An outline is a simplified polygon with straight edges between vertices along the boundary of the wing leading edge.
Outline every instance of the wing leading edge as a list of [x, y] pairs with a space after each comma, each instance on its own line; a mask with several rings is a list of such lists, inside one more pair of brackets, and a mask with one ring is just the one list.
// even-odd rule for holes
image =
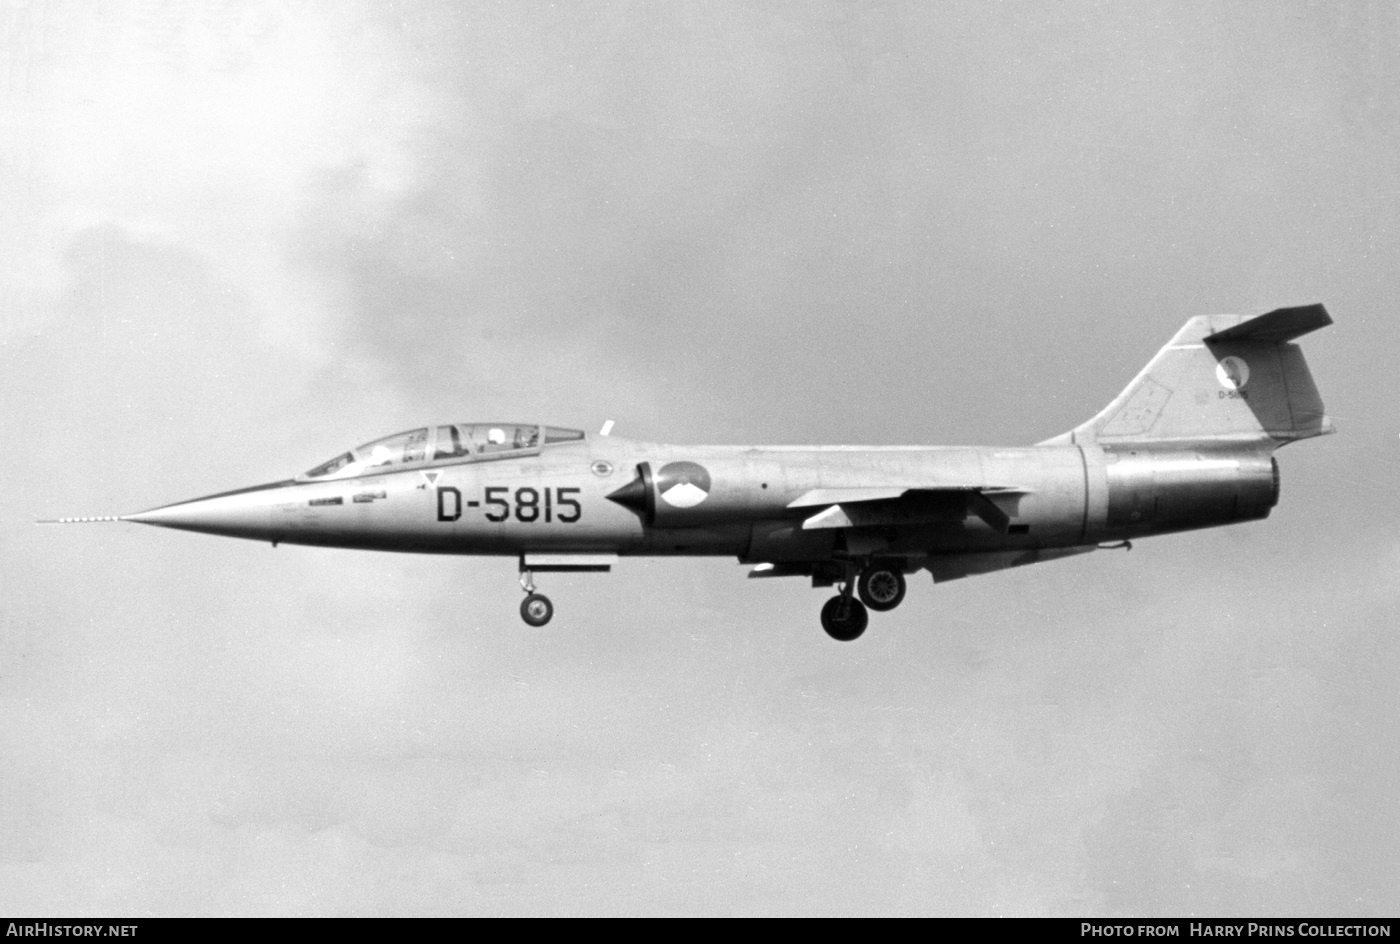
[[803, 530], [883, 526], [943, 520], [960, 520], [970, 516], [977, 517], [998, 533], [1006, 534], [1010, 524], [1010, 515], [992, 498], [1018, 499], [1029, 492], [1025, 489], [1003, 486], [942, 486], [929, 488], [900, 486], [812, 489], [786, 505], [790, 509], [823, 509], [803, 520]]

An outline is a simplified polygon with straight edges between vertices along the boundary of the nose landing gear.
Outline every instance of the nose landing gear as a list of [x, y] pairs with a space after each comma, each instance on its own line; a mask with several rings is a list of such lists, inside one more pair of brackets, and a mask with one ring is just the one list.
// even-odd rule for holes
[[520, 613], [523, 620], [529, 625], [535, 627], [541, 627], [545, 625], [551, 620], [554, 610], [552, 603], [547, 596], [535, 592], [536, 588], [530, 570], [522, 570], [520, 580], [522, 590], [527, 594], [520, 607]]
[[531, 626], [540, 627], [550, 622], [554, 612], [552, 602], [542, 594], [537, 593], [533, 578], [533, 572], [561, 573], [608, 572], [619, 557], [616, 553], [580, 553], [526, 552], [519, 556], [520, 586], [527, 595], [520, 608], [522, 619]]
[[528, 624], [534, 627], [542, 627], [551, 620], [553, 613], [553, 606], [549, 598], [541, 594], [530, 594], [522, 601], [520, 612], [523, 620]]

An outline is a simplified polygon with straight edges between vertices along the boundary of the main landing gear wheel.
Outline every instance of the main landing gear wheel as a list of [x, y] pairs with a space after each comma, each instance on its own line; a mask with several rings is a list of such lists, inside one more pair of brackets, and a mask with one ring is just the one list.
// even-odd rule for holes
[[859, 600], [852, 599], [845, 594], [839, 594], [827, 601], [821, 612], [821, 620], [824, 630], [834, 639], [840, 641], [854, 641], [865, 631], [869, 621], [867, 609]]
[[876, 564], [868, 567], [860, 574], [857, 584], [857, 591], [861, 601], [871, 609], [880, 612], [892, 610], [902, 602], [907, 590], [906, 580], [901, 570], [892, 565]]
[[522, 618], [526, 623], [534, 627], [541, 627], [545, 625], [551, 620], [553, 613], [553, 606], [548, 597], [537, 593], [531, 593], [525, 597], [521, 604], [520, 611]]

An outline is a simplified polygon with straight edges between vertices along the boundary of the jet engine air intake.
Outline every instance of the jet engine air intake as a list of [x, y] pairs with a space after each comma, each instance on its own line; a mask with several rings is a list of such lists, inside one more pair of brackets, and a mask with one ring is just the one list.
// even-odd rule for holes
[[608, 499], [640, 515], [647, 525], [654, 525], [656, 517], [655, 510], [655, 495], [651, 470], [649, 462], [642, 462], [637, 465], [637, 476], [629, 483], [607, 495]]
[[664, 528], [700, 526], [731, 518], [744, 510], [735, 505], [733, 494], [711, 497], [715, 484], [708, 469], [695, 461], [675, 460], [666, 462], [654, 471], [648, 462], [638, 463], [636, 479], [608, 495], [609, 499], [638, 513], [648, 525]]

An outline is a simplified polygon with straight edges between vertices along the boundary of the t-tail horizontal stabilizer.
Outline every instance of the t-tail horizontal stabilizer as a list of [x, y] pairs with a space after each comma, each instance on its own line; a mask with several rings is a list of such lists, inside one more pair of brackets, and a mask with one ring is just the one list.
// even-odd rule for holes
[[1266, 342], [1286, 342], [1332, 324], [1332, 319], [1322, 304], [1276, 309], [1265, 314], [1250, 318], [1232, 327], [1217, 331], [1204, 339], [1208, 343], [1248, 340]]

